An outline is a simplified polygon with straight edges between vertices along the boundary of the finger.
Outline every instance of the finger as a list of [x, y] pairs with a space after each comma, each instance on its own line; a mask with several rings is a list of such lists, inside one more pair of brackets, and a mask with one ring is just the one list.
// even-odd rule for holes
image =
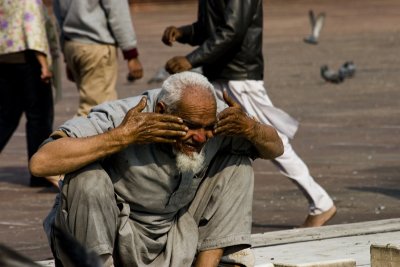
[[223, 92], [223, 97], [225, 101], [228, 105], [228, 106], [232, 107], [236, 107], [240, 105], [234, 101], [229, 95], [227, 91], [227, 90], [224, 89]]
[[139, 113], [146, 107], [147, 103], [147, 99], [146, 97], [142, 97], [140, 101], [136, 106], [132, 108], [132, 110], [138, 113]]
[[175, 130], [173, 130], [169, 128], [170, 129], [148, 129], [143, 133], [154, 138], [155, 137], [162, 137], [175, 138], [179, 138], [186, 135], [187, 133], [188, 132], [179, 129]]
[[156, 116], [158, 116], [158, 120], [161, 122], [167, 122], [178, 123], [180, 125], [184, 125], [183, 122], [183, 120], [179, 117], [174, 115], [166, 114], [162, 114], [152, 113]]

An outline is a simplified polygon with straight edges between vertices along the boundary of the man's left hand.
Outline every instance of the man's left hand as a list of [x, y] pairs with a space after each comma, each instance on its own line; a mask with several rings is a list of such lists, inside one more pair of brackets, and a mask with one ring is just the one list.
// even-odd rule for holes
[[132, 58], [127, 61], [129, 73], [128, 74], [128, 79], [129, 81], [133, 81], [139, 79], [143, 77], [143, 68], [139, 59], [137, 58]]
[[239, 136], [247, 138], [250, 137], [257, 122], [246, 114], [238, 103], [235, 102], [228, 94], [224, 89], [223, 96], [225, 101], [229, 107], [222, 111], [218, 116], [218, 121], [214, 130], [214, 135]]
[[191, 64], [186, 57], [182, 56], [176, 56], [167, 61], [165, 68], [170, 74], [172, 74], [185, 71], [192, 69], [192, 65]]

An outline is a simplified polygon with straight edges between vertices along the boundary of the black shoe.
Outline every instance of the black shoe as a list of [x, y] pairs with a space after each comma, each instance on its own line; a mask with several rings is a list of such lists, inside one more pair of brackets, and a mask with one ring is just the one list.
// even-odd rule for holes
[[31, 176], [30, 181], [30, 187], [51, 187], [54, 185], [46, 179], [42, 177]]

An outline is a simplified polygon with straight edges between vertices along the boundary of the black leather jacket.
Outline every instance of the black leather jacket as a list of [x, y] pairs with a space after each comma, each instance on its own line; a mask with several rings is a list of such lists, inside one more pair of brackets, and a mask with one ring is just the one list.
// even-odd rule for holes
[[193, 67], [197, 67], [202, 66], [204, 74], [209, 80], [263, 80], [263, 74], [262, 36], [263, 28], [263, 9], [262, 4], [263, 0], [199, 0], [198, 21], [190, 25], [184, 26], [180, 28], [183, 32], [183, 37], [178, 41], [182, 43], [188, 43], [194, 46], [198, 45], [199, 47], [186, 56]]

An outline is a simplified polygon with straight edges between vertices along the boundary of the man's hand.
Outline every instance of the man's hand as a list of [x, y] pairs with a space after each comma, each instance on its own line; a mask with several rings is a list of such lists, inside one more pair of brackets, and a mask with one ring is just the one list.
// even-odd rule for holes
[[147, 100], [144, 96], [139, 103], [128, 112], [120, 126], [115, 129], [122, 138], [122, 142], [127, 145], [132, 143], [137, 144], [144, 144], [157, 142], [166, 143], [171, 143], [176, 142], [176, 139], [186, 135], [188, 128], [183, 124], [183, 120], [177, 116], [165, 114], [153, 113], [144, 113], [140, 112], [146, 107]]
[[174, 26], [170, 26], [165, 29], [165, 30], [162, 37], [162, 42], [167, 45], [170, 46], [172, 46], [175, 41], [179, 40], [180, 37], [182, 37], [182, 33], [179, 29]]
[[257, 122], [248, 116], [243, 110], [240, 105], [233, 100], [224, 89], [223, 93], [223, 97], [225, 101], [229, 107], [222, 111], [218, 116], [218, 121], [214, 130], [214, 135], [239, 136], [243, 137], [251, 140], [251, 136], [253, 133], [254, 128]]
[[133, 81], [139, 79], [143, 77], [143, 69], [141, 63], [138, 58], [131, 58], [133, 59], [129, 59], [127, 63], [129, 72], [127, 78], [129, 81]]
[[282, 155], [284, 151], [282, 142], [276, 130], [271, 126], [260, 123], [256, 120], [250, 117], [242, 110], [241, 106], [228, 96], [227, 92], [224, 89], [223, 95], [225, 102], [230, 106], [219, 114], [218, 121], [214, 130], [214, 135], [239, 136], [245, 138], [251, 142], [256, 148], [261, 158], [266, 159], [272, 159]]
[[188, 61], [186, 57], [182, 56], [176, 56], [167, 61], [165, 68], [170, 74], [172, 74], [176, 73], [190, 70], [192, 67], [191, 63]]

